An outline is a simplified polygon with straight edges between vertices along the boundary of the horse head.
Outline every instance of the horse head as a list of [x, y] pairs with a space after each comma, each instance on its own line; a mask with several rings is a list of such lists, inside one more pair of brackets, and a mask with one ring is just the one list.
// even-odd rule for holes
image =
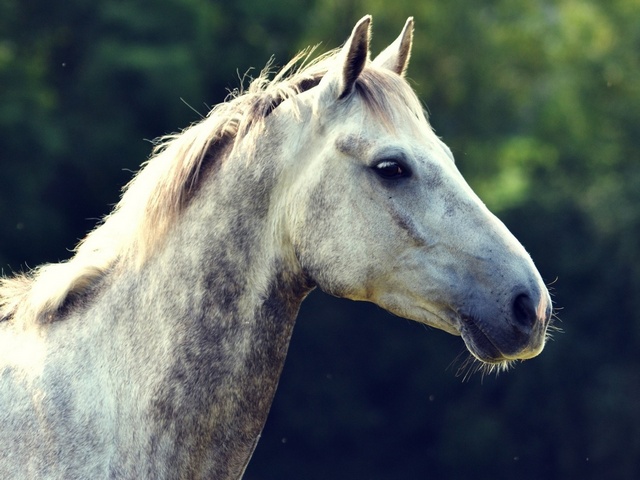
[[425, 115], [422, 106], [404, 77], [411, 51], [414, 20], [409, 19], [398, 39], [373, 60], [369, 59], [370, 17], [366, 16], [356, 26], [343, 48], [336, 54], [319, 84], [298, 96], [298, 108], [309, 111], [298, 135], [295, 157], [297, 176], [289, 186], [287, 228], [298, 264], [313, 283], [332, 295], [373, 302], [390, 312], [461, 336], [471, 354], [482, 362], [502, 366], [510, 361], [534, 357], [543, 349], [551, 313], [550, 295], [528, 253], [497, 217], [493, 215], [471, 189], [457, 169], [451, 150], [436, 136]]

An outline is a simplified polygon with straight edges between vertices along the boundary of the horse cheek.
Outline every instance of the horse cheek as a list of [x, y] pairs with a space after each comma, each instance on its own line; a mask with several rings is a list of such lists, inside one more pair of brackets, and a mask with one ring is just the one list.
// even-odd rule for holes
[[366, 253], [362, 245], [367, 234], [355, 228], [352, 218], [353, 209], [343, 204], [346, 196], [341, 188], [329, 190], [326, 186], [317, 188], [307, 195], [301, 215], [296, 222], [294, 240], [296, 255], [307, 277], [323, 291], [334, 296], [353, 299], [364, 299], [366, 295], [367, 269], [362, 260]]

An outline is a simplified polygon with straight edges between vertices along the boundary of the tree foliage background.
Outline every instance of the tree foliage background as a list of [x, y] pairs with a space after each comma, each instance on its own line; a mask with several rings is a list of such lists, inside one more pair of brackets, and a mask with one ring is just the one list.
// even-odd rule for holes
[[340, 45], [361, 15], [374, 14], [374, 52], [396, 37], [407, 16], [414, 15], [417, 29], [409, 76], [430, 111], [434, 128], [452, 148], [462, 172], [480, 195], [527, 247], [553, 291], [563, 328], [540, 356], [499, 377], [456, 379], [456, 356], [464, 350], [458, 338], [393, 317], [372, 306], [337, 300], [315, 292], [302, 308], [282, 380], [264, 435], [246, 474], [247, 479], [538, 478], [637, 478], [640, 470], [640, 272], [640, 3], [635, 0], [434, 0], [430, 1], [246, 0], [71, 0], [67, 2], [3, 0], [0, 5], [0, 266], [6, 273], [69, 257], [69, 250], [118, 199], [119, 191], [152, 149], [148, 140], [186, 126], [222, 99], [249, 67], [262, 67], [273, 53], [280, 66], [305, 45], [323, 42], [320, 51]]

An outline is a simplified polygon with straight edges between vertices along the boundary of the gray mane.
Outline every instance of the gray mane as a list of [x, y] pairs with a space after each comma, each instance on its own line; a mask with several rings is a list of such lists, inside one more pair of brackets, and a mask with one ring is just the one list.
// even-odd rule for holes
[[[226, 101], [214, 107], [205, 118], [180, 132], [162, 137], [156, 141], [151, 157], [123, 190], [122, 198], [111, 213], [79, 243], [72, 258], [65, 262], [44, 265], [28, 273], [0, 279], [0, 320], [12, 318], [24, 321], [48, 321], [70, 295], [82, 293], [92, 286], [110, 270], [127, 261], [140, 267], [163, 239], [168, 230], [193, 195], [203, 163], [215, 161], [224, 147], [243, 137], [251, 130], [259, 129], [267, 116], [282, 102], [318, 85], [337, 55], [336, 49], [308, 62], [311, 49], [297, 55], [270, 80], [269, 63], [246, 89], [235, 90]], [[364, 70], [355, 86], [355, 90], [373, 114], [391, 126], [391, 104], [400, 100], [414, 111], [415, 115], [424, 115], [418, 99], [405, 81], [399, 76], [390, 74], [371, 67]]]

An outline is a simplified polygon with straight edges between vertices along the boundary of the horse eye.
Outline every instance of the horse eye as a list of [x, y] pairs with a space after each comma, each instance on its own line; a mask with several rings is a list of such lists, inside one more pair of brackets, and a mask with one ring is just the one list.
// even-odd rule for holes
[[396, 179], [404, 177], [408, 177], [410, 175], [410, 171], [400, 163], [394, 160], [383, 160], [373, 166], [374, 171], [382, 178], [387, 179]]

